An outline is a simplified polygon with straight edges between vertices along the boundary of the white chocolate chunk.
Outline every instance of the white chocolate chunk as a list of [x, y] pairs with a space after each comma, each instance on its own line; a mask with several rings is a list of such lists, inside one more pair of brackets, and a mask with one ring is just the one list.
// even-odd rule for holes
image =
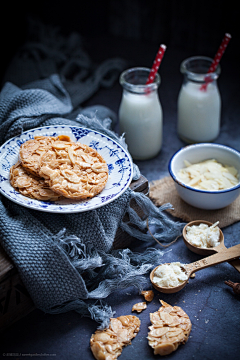
[[210, 159], [199, 163], [194, 164], [190, 164], [187, 160], [183, 160], [186, 167], [180, 170], [177, 175], [180, 181], [184, 183], [189, 186], [207, 191], [217, 191], [227, 189], [237, 185], [239, 182], [239, 178], [237, 169], [235, 167], [231, 166], [224, 165], [218, 162], [214, 159]]
[[219, 240], [220, 236], [220, 232], [218, 227], [216, 226], [220, 222], [216, 222], [216, 223], [209, 227], [207, 224], [201, 223], [198, 225], [187, 226], [186, 231], [186, 238], [188, 242], [197, 247], [202, 248], [209, 248], [217, 246], [220, 244]]
[[182, 266], [180, 262], [175, 262], [168, 264], [164, 264], [160, 266], [155, 270], [153, 280], [153, 284], [154, 282], [157, 286], [164, 287], [174, 287], [179, 285], [183, 283], [188, 278], [186, 274], [182, 269]]

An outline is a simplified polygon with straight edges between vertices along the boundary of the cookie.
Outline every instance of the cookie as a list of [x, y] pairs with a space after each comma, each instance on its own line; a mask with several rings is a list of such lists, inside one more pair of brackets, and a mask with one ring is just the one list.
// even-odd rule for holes
[[176, 306], [172, 306], [161, 300], [160, 301], [162, 305], [159, 310], [153, 313], [150, 313], [150, 319], [152, 324], [149, 328], [150, 332], [149, 332], [147, 337], [149, 345], [154, 349], [154, 354], [163, 356], [171, 353], [176, 350], [180, 344], [185, 344], [188, 339], [191, 329], [192, 325], [190, 320], [187, 314], [183, 311], [181, 307]]
[[49, 188], [55, 192], [67, 198], [82, 200], [93, 197], [100, 193], [104, 188], [108, 179], [108, 167], [105, 160], [102, 157], [96, 150], [84, 144], [78, 143], [59, 141], [54, 141], [45, 153], [41, 157], [39, 168], [39, 175], [44, 178], [45, 178], [49, 185]]
[[22, 165], [20, 161], [11, 167], [10, 172], [10, 182], [14, 189], [21, 193], [23, 195], [35, 199], [45, 201], [55, 201], [62, 197], [50, 189], [46, 183], [45, 180], [27, 172], [25, 168]]
[[140, 327], [140, 321], [138, 317], [131, 315], [127, 315], [125, 316], [121, 316], [117, 318], [111, 318], [109, 328], [102, 330], [97, 330], [91, 337], [90, 342], [90, 346], [95, 359], [100, 360], [106, 359], [111, 360], [116, 360], [119, 355], [121, 355], [123, 347], [131, 344], [131, 340], [136, 336], [139, 331]]
[[27, 141], [20, 146], [19, 155], [23, 167], [27, 169], [27, 171], [33, 174], [34, 175], [39, 176], [39, 166], [41, 158], [48, 150], [51, 146], [52, 143], [56, 141], [70, 142], [70, 138], [65, 135], [61, 135], [56, 137], [46, 136], [37, 136], [32, 139]]

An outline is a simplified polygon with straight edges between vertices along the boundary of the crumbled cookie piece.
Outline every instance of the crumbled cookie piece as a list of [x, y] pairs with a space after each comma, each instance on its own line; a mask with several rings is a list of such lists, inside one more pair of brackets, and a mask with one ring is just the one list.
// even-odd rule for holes
[[187, 314], [183, 311], [181, 307], [176, 306], [172, 306], [161, 300], [160, 301], [162, 305], [159, 310], [153, 313], [150, 313], [150, 319], [152, 324], [149, 328], [149, 332], [147, 337], [149, 345], [154, 349], [154, 354], [163, 356], [171, 353], [176, 350], [180, 344], [185, 344], [188, 339], [191, 329], [192, 325], [190, 320]]
[[100, 360], [115, 360], [121, 355], [123, 347], [131, 344], [131, 340], [136, 336], [139, 331], [140, 327], [140, 321], [137, 316], [129, 315], [121, 316], [117, 318], [111, 318], [109, 328], [102, 330], [97, 330], [91, 337], [90, 342], [90, 346], [95, 359]]
[[141, 302], [134, 304], [132, 308], [132, 311], [137, 311], [139, 313], [145, 309], [147, 308], [147, 306], [146, 302]]
[[101, 192], [104, 188], [108, 179], [108, 167], [105, 160], [102, 157], [96, 150], [84, 144], [78, 143], [60, 141], [56, 141], [51, 144], [51, 148], [41, 156], [39, 175], [44, 177], [53, 191], [67, 198], [82, 200], [93, 197]]
[[55, 201], [61, 198], [61, 196], [50, 189], [45, 180], [27, 172], [25, 168], [22, 165], [20, 161], [13, 165], [10, 169], [10, 183], [13, 187], [13, 188], [19, 192], [23, 195], [35, 199], [45, 201]]
[[154, 296], [154, 292], [151, 290], [146, 290], [148, 291], [143, 291], [142, 290], [141, 295], [143, 295], [146, 301], [151, 302], [153, 300]]

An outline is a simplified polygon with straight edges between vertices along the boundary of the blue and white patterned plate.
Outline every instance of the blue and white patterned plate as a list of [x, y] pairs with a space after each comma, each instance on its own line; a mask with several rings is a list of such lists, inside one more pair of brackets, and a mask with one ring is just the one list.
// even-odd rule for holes
[[[72, 126], [50, 126], [30, 130], [25, 132], [18, 136], [11, 139], [4, 143], [0, 149], [0, 192], [9, 199], [16, 203], [29, 208], [41, 211], [56, 213], [74, 213], [87, 211], [95, 209], [105, 205], [111, 202], [120, 196], [127, 188], [131, 182], [133, 170], [131, 159], [126, 151], [118, 144], [113, 140], [105, 135], [98, 132], [84, 128]], [[19, 148], [22, 143], [37, 136], [56, 136], [61, 134], [70, 136], [72, 141], [77, 141], [92, 147], [100, 153], [107, 163], [109, 171], [109, 178], [103, 191], [98, 195], [91, 199], [82, 201], [74, 201], [70, 199], [65, 199], [53, 202], [49, 202], [31, 199], [20, 194], [10, 185], [9, 178], [9, 173], [10, 167], [18, 161], [19, 153]]]

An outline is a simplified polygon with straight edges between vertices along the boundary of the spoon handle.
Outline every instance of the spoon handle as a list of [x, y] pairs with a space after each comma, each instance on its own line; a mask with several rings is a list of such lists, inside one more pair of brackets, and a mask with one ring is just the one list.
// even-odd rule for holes
[[[240, 272], [240, 259], [238, 258], [230, 261], [227, 262], [231, 265], [239, 272]], [[220, 252], [225, 252], [227, 249], [224, 244], [222, 244], [218, 246], [215, 249], [215, 250], [217, 253]]]
[[240, 271], [240, 259], [233, 259], [235, 260], [228, 261], [230, 265], [232, 265], [239, 273]]
[[185, 268], [189, 275], [190, 274], [197, 271], [223, 262], [232, 260], [239, 257], [240, 255], [240, 244], [237, 245], [232, 247], [225, 250], [224, 252], [220, 252], [195, 262], [186, 265]]

